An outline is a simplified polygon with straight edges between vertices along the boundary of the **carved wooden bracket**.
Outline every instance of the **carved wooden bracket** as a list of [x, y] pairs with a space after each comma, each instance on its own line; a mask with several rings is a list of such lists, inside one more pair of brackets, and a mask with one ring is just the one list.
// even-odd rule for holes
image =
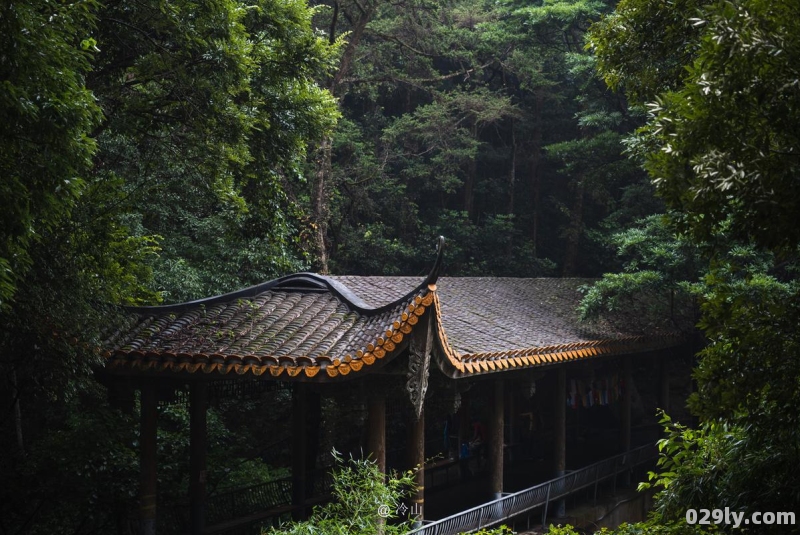
[[406, 388], [417, 419], [421, 416], [427, 391], [433, 341], [433, 331], [431, 324], [433, 315], [428, 310], [425, 314], [424, 325], [418, 325], [413, 334], [409, 348], [409, 365]]

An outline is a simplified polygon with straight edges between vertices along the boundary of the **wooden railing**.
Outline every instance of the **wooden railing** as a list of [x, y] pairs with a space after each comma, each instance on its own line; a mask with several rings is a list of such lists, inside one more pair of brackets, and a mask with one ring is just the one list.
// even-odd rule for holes
[[207, 504], [206, 517], [206, 523], [210, 526], [281, 506], [291, 504], [292, 488], [291, 478], [287, 478], [229, 491], [209, 497]]
[[[231, 490], [209, 496], [206, 505], [206, 534], [247, 532], [249, 524], [268, 523], [272, 518], [278, 519], [289, 516], [293, 510], [300, 507], [292, 506], [292, 481], [291, 477]], [[159, 531], [171, 534], [179, 534], [188, 532], [189, 504], [183, 503], [161, 509], [159, 516]], [[319, 503], [328, 497], [333, 482], [331, 472], [329, 467], [314, 472], [313, 485], [306, 507]]]

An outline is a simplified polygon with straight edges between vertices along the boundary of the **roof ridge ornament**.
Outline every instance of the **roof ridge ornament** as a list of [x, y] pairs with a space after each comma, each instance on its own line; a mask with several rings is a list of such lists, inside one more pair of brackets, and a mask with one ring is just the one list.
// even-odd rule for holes
[[436, 249], [437, 257], [433, 266], [422, 286], [435, 285], [440, 275], [443, 262], [443, 256], [446, 240], [444, 236], [440, 235], [437, 241], [437, 245]]

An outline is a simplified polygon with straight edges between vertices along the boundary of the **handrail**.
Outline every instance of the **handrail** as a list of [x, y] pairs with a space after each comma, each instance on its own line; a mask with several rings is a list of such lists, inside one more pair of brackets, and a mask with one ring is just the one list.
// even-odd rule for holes
[[466, 510], [436, 521], [431, 522], [408, 532], [407, 535], [452, 535], [466, 533], [497, 524], [510, 518], [543, 506], [547, 506], [549, 502], [563, 498], [579, 490], [595, 485], [604, 480], [658, 457], [658, 453], [655, 444], [648, 444], [569, 473], [554, 479]]
[[[292, 478], [288, 477], [246, 487], [229, 490], [209, 497], [207, 505], [207, 519], [209, 526], [259, 511], [263, 511], [282, 506], [291, 505], [292, 483]], [[313, 483], [310, 499], [329, 493], [332, 485], [331, 467], [325, 467], [314, 471]]]
[[[259, 513], [268, 514], [272, 511], [280, 515], [287, 507], [291, 507], [292, 478], [288, 477], [224, 491], [210, 495], [206, 503], [206, 522], [208, 529]], [[168, 533], [181, 533], [188, 529], [189, 515], [189, 503], [180, 502], [161, 509], [159, 530]], [[323, 467], [314, 471], [313, 482], [308, 500], [312, 503], [331, 492], [333, 481], [330, 467]]]

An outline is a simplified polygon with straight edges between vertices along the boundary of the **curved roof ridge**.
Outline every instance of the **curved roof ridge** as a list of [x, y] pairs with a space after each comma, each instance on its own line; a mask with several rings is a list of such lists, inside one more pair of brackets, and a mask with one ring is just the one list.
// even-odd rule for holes
[[[104, 355], [107, 359], [107, 367], [121, 373], [157, 372], [194, 373], [201, 371], [206, 374], [263, 376], [273, 378], [307, 380], [324, 380], [375, 367], [380, 368], [399, 355], [408, 344], [412, 333], [420, 318], [433, 303], [434, 291], [426, 287], [406, 301], [382, 314], [368, 319], [354, 311], [346, 312], [352, 321], [345, 321], [344, 329], [333, 333], [332, 344], [320, 344], [330, 332], [320, 333], [312, 324], [317, 315], [299, 314], [289, 321], [289, 330], [279, 327], [266, 337], [260, 331], [255, 337], [249, 336], [251, 331], [240, 331], [236, 323], [229, 323], [234, 316], [251, 313], [246, 306], [224, 302], [222, 306], [209, 308], [210, 318], [201, 318], [202, 314], [195, 309], [188, 312], [189, 318], [170, 315], [146, 315], [121, 339], [115, 336]], [[333, 297], [324, 292], [305, 294], [302, 299], [309, 298], [312, 309], [320, 299], [329, 300]], [[249, 338], [244, 347], [233, 347], [226, 342], [237, 334]], [[201, 343], [197, 344], [178, 334], [182, 330], [199, 335]], [[329, 320], [340, 314], [335, 312], [326, 316]], [[229, 314], [225, 307], [237, 309]]]
[[274, 290], [293, 290], [311, 292], [330, 292], [355, 312], [367, 316], [383, 313], [410, 299], [428, 286], [435, 283], [439, 276], [441, 270], [445, 240], [443, 236], [439, 236], [436, 249], [437, 257], [431, 270], [426, 278], [419, 284], [400, 297], [378, 307], [371, 307], [345, 285], [331, 277], [309, 272], [301, 272], [288, 275], [232, 292], [176, 304], [148, 306], [124, 307], [127, 311], [139, 314], [155, 314], [181, 312], [194, 308], [222, 303], [238, 299], [252, 299], [265, 291]]

